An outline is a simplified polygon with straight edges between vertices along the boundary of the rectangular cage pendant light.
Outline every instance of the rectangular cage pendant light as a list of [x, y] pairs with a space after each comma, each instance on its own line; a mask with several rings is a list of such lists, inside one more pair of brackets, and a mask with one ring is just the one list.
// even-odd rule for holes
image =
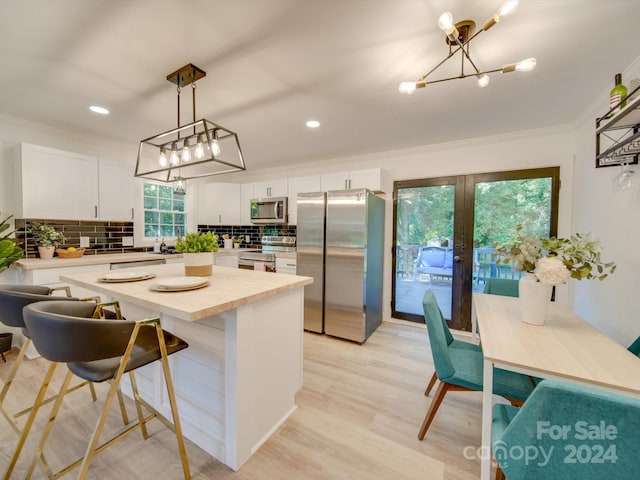
[[[206, 119], [195, 120], [195, 81], [205, 76], [205, 72], [191, 64], [188, 65], [167, 76], [167, 80], [178, 86], [178, 127], [140, 141], [135, 172], [135, 176], [164, 182], [174, 182], [203, 177], [241, 171], [246, 169], [237, 133]], [[191, 85], [193, 94], [193, 122], [185, 125], [180, 125], [180, 88], [186, 85]]]

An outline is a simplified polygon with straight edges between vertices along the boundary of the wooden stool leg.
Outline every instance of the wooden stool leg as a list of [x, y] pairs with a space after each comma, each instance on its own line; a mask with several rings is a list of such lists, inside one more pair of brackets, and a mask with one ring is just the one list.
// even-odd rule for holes
[[504, 473], [500, 467], [498, 466], [496, 470], [495, 480], [506, 480]]
[[435, 384], [438, 378], [436, 373], [434, 372], [424, 393], [425, 396], [429, 396], [430, 392]]
[[449, 389], [449, 385], [445, 382], [440, 382], [440, 383], [429, 408], [419, 432], [418, 437], [419, 440], [423, 440], [435, 416], [440, 405], [446, 394]]

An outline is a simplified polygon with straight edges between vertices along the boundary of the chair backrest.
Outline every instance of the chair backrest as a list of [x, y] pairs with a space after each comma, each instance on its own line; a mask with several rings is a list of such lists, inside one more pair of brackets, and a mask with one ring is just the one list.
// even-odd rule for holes
[[50, 289], [48, 286], [16, 284], [0, 284], [0, 322], [10, 327], [25, 328], [22, 311], [24, 307], [29, 304], [45, 300], [77, 300], [77, 299], [66, 297], [53, 297], [49, 295]]
[[628, 348], [628, 350], [637, 356], [640, 357], [640, 337], [638, 337]]
[[609, 478], [619, 480], [637, 480], [640, 476], [640, 464], [637, 457], [640, 446], [640, 401], [588, 387], [551, 380], [545, 380], [538, 385], [520, 410], [511, 421], [499, 439], [494, 439], [494, 455], [509, 480], [577, 479], [590, 480]]
[[65, 301], [44, 301], [31, 304], [25, 307], [23, 312], [25, 323], [34, 344], [40, 354], [46, 359], [56, 362], [84, 362], [116, 357], [123, 355], [136, 322], [126, 320], [108, 321], [91, 318], [95, 309], [95, 303], [91, 302]]
[[446, 249], [442, 247], [430, 246], [421, 248], [418, 263], [420, 266], [429, 267], [438, 267], [442, 268], [445, 264], [445, 259]]
[[454, 340], [439, 307], [435, 295], [432, 290], [427, 290], [423, 297], [423, 307], [425, 322], [427, 327], [429, 340], [435, 368], [437, 376], [442, 380], [450, 377], [455, 374], [455, 369], [451, 360], [448, 349], [448, 345]]
[[486, 281], [483, 293], [515, 297], [519, 297], [519, 280], [515, 279], [495, 278], [490, 278]]

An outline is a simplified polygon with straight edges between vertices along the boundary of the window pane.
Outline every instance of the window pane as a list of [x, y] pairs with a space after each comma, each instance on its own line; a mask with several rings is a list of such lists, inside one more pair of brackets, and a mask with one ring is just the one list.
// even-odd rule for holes
[[157, 209], [158, 207], [158, 202], [157, 198], [145, 196], [144, 199], [144, 209]]
[[159, 215], [157, 212], [145, 211], [145, 224], [149, 223], [150, 224], [155, 224], [159, 223]]
[[171, 211], [172, 209], [172, 203], [171, 199], [160, 199], [159, 202], [159, 209], [165, 211]]
[[173, 213], [167, 212], [162, 212], [160, 215], [160, 223], [163, 224], [170, 225], [168, 224], [173, 224], [174, 220], [174, 216]]
[[186, 221], [184, 196], [174, 195], [172, 186], [145, 183], [143, 189], [145, 193], [144, 201], [145, 217], [145, 237], [171, 237], [176, 236], [178, 226], [183, 234], [185, 230]]
[[157, 186], [154, 184], [148, 183], [144, 183], [143, 190], [145, 196], [157, 196]]
[[169, 186], [160, 186], [159, 189], [159, 197], [165, 199], [171, 199], [173, 196], [173, 187]]
[[185, 215], [183, 214], [175, 214], [174, 217], [174, 222], [176, 226], [179, 226], [184, 227], [185, 223]]
[[174, 211], [179, 211], [184, 212], [184, 200], [180, 199], [174, 199], [174, 205], [173, 203]]
[[148, 237], [157, 237], [159, 234], [158, 226], [157, 225], [145, 224], [145, 236]]
[[160, 235], [163, 237], [169, 237], [174, 236], [174, 232], [173, 227], [172, 225], [161, 225], [160, 228]]

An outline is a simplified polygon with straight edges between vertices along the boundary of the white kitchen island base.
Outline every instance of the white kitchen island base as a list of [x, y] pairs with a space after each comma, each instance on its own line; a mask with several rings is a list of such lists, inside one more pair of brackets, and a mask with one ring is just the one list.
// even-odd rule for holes
[[[222, 268], [231, 274], [227, 281], [241, 280], [251, 299], [232, 301], [215, 313], [200, 317], [207, 309], [199, 309], [202, 295], [214, 303], [227, 294], [214, 288], [214, 283], [205, 289], [179, 293], [151, 292], [147, 285], [138, 297], [135, 292], [144, 282], [126, 284], [95, 283], [96, 273], [65, 276], [64, 280], [94, 289], [119, 301], [125, 317], [132, 319], [160, 316], [163, 328], [186, 340], [190, 347], [169, 358], [184, 436], [232, 469], [237, 471], [243, 464], [296, 409], [295, 395], [302, 385], [304, 286], [310, 278]], [[170, 415], [167, 395], [162, 382], [161, 365], [153, 364], [137, 371], [136, 378], [141, 395], [169, 419]], [[256, 279], [252, 275], [263, 275], [256, 281], [257, 288], [268, 289], [265, 281], [276, 281], [282, 284], [271, 294], [252, 293], [246, 282]], [[191, 300], [197, 305], [186, 310], [197, 310], [201, 313], [188, 312], [190, 317], [199, 317], [196, 322], [175, 311], [183, 301], [192, 306]], [[166, 277], [174, 267], [168, 265], [144, 269], [162, 272]], [[159, 295], [162, 304], [152, 305], [149, 300]], [[129, 394], [127, 385], [122, 389]]]

